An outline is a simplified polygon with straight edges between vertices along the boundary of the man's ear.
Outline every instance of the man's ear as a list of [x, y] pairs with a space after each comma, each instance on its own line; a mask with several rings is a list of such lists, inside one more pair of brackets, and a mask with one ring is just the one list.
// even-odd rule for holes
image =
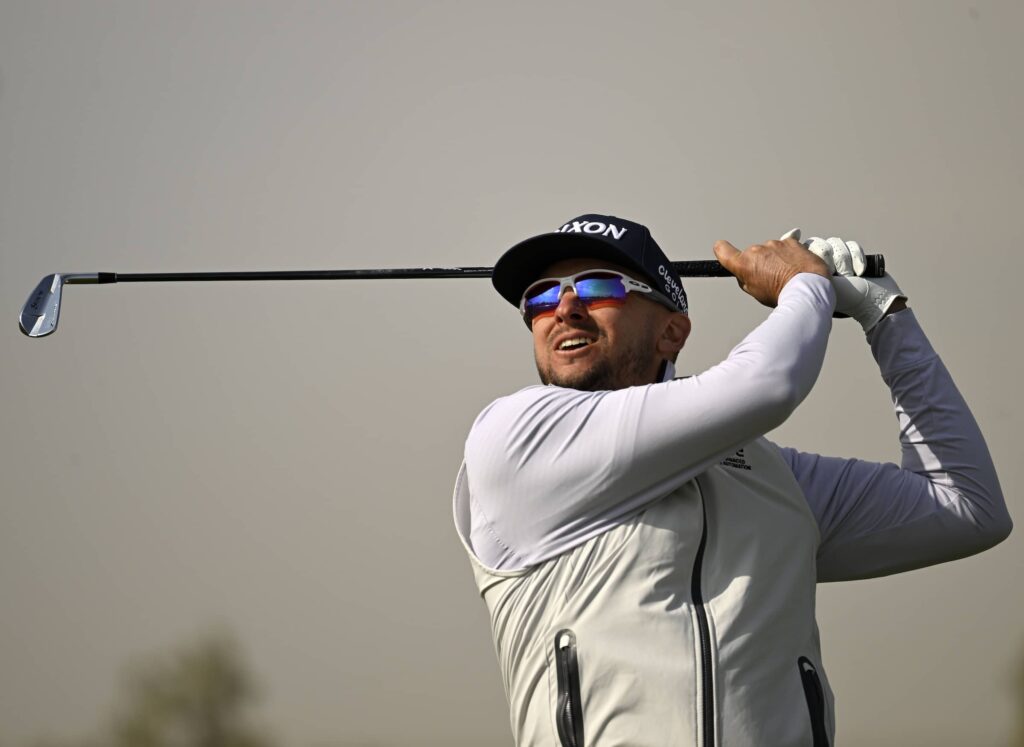
[[679, 352], [683, 347], [691, 330], [691, 324], [688, 316], [681, 313], [672, 313], [666, 322], [657, 344], [657, 351], [664, 359], [675, 360]]

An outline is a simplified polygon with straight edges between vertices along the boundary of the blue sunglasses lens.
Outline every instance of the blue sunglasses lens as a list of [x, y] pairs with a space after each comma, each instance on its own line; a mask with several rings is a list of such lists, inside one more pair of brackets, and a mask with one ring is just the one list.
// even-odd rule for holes
[[540, 284], [528, 290], [528, 294], [525, 304], [525, 315], [527, 322], [531, 322], [535, 318], [544, 314], [553, 312], [559, 304], [561, 285], [554, 281]]
[[586, 303], [601, 301], [625, 301], [627, 291], [620, 277], [612, 275], [594, 275], [578, 279], [575, 284], [576, 293], [580, 299]]
[[535, 306], [557, 305], [559, 300], [561, 287], [559, 283], [555, 281], [550, 281], [539, 284], [528, 291], [529, 294], [526, 301], [527, 308]]
[[[624, 302], [627, 292], [621, 278], [616, 275], [605, 273], [594, 273], [577, 277], [573, 285], [578, 298], [590, 307], [608, 304], [616, 304]], [[525, 316], [528, 323], [540, 316], [554, 312], [560, 301], [562, 285], [554, 281], [544, 282], [529, 289], [525, 304]]]

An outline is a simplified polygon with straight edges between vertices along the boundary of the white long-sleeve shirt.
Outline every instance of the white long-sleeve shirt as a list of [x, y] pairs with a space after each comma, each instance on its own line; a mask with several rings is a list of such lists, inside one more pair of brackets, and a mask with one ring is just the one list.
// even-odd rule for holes
[[[835, 301], [830, 282], [819, 276], [801, 273], [786, 284], [776, 309], [718, 365], [696, 376], [614, 391], [585, 392], [553, 386], [532, 386], [494, 402], [477, 417], [466, 444], [466, 467], [471, 487], [471, 549], [483, 564], [499, 570], [518, 570], [550, 559], [609, 529], [783, 422], [814, 386], [824, 355]], [[867, 337], [891, 393], [899, 422], [903, 456], [901, 466], [827, 457], [781, 448], [819, 526], [818, 578], [827, 581], [883, 575], [966, 556], [997, 543], [1008, 534], [1011, 524], [987, 447], [972, 415], [910, 310], [885, 317]]]

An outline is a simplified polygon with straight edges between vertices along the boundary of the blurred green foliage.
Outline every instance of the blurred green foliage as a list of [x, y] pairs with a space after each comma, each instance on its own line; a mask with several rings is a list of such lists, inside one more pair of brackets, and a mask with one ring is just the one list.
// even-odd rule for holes
[[208, 632], [176, 650], [141, 660], [127, 669], [113, 714], [100, 738], [68, 741], [43, 740], [34, 742], [31, 747], [275, 747], [276, 742], [249, 722], [248, 713], [258, 694], [254, 678], [245, 665], [240, 648], [233, 636], [223, 631]]
[[251, 675], [244, 666], [239, 648], [233, 638], [223, 633], [210, 634], [166, 658], [144, 663], [127, 672], [124, 703], [117, 709], [112, 730], [112, 747], [271, 747], [271, 741], [246, 724], [246, 708], [255, 697], [256, 688]]

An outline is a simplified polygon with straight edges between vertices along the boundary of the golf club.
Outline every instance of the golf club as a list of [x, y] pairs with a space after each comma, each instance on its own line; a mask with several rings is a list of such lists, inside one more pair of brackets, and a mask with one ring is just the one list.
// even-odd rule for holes
[[[59, 318], [62, 291], [64, 285], [121, 283], [130, 282], [227, 281], [380, 279], [386, 280], [420, 278], [470, 278], [491, 277], [493, 267], [458, 267], [440, 268], [426, 267], [421, 268], [364, 269], [354, 270], [244, 271], [224, 272], [143, 273], [127, 274], [109, 272], [87, 273], [58, 273], [45, 276], [29, 296], [19, 316], [19, 327], [24, 334], [34, 338], [50, 335], [56, 330]], [[674, 261], [673, 265], [680, 277], [731, 277], [730, 273], [716, 260]], [[884, 255], [866, 255], [867, 266], [864, 275], [868, 277], [881, 277], [885, 270]]]

